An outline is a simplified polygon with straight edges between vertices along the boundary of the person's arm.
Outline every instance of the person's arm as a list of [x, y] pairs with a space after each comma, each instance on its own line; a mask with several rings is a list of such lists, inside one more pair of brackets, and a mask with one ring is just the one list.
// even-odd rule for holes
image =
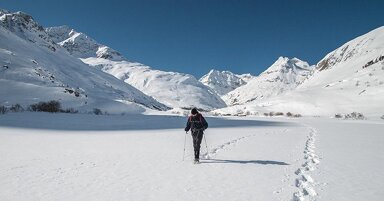
[[189, 119], [188, 117], [187, 123], [185, 129], [186, 133], [187, 132], [190, 130], [191, 124], [189, 120]]
[[202, 117], [202, 121], [204, 130], [208, 128], [208, 124], [204, 117]]

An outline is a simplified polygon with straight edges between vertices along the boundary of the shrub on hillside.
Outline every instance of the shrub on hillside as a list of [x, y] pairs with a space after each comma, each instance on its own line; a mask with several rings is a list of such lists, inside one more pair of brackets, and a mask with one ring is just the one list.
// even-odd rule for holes
[[290, 112], [287, 112], [286, 115], [287, 117], [291, 117], [298, 118], [303, 116], [300, 114], [294, 114]]
[[12, 105], [10, 108], [10, 111], [15, 112], [23, 112], [24, 110], [24, 108], [19, 104], [14, 104], [16, 105]]
[[279, 112], [275, 113], [275, 116], [283, 116], [285, 114], [282, 112]]
[[[269, 117], [278, 116], [283, 116], [284, 114], [283, 112], [270, 112], [268, 113], [264, 113], [264, 116], [271, 116]], [[285, 115], [288, 117], [294, 117], [299, 118], [297, 117], [302, 117], [302, 115], [300, 114], [294, 114], [290, 112], [287, 112]]]
[[335, 114], [335, 118], [342, 119], [340, 118], [347, 119], [362, 120], [366, 119], [364, 115], [360, 113], [354, 112], [353, 112], [349, 114], [339, 114], [341, 113]]
[[335, 114], [335, 118], [342, 118], [342, 115], [340, 114]]
[[38, 102], [40, 103], [30, 105], [29, 109], [30, 111], [41, 112], [45, 112], [56, 113], [61, 111], [61, 106], [60, 102], [53, 100], [52, 101], [46, 102]]
[[365, 118], [363, 114], [355, 112], [352, 112], [352, 113], [344, 115], [344, 119], [351, 119], [360, 120], [364, 120]]
[[8, 111], [6, 107], [4, 106], [0, 106], [0, 114], [4, 114]]
[[102, 115], [103, 113], [100, 109], [96, 108], [94, 108], [93, 111], [94, 114], [97, 115]]
[[270, 112], [268, 113], [264, 113], [264, 116], [272, 116], [270, 117], [275, 116], [275, 113], [274, 112]]

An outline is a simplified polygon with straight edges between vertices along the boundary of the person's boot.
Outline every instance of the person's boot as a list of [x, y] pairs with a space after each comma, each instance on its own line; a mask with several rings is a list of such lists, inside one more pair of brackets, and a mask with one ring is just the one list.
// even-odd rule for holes
[[196, 151], [194, 153], [195, 160], [196, 158], [198, 161], [199, 157], [199, 153], [200, 152]]

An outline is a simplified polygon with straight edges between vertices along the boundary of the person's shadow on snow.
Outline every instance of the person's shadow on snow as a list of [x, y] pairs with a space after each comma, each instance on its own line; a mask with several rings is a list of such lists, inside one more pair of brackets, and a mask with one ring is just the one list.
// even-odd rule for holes
[[290, 164], [283, 162], [279, 161], [261, 160], [232, 160], [214, 159], [203, 159], [199, 162], [202, 163], [229, 163], [246, 164], [253, 164], [270, 165], [290, 165]]

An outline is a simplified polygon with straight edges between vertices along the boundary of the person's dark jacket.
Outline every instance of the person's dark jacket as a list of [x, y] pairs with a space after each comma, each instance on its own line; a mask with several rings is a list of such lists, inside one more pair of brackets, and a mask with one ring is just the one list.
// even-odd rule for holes
[[203, 131], [208, 128], [208, 124], [204, 117], [199, 113], [195, 114], [197, 115], [193, 115], [189, 116], [186, 127], [185, 126], [185, 130], [187, 133], [190, 129], [192, 132]]

